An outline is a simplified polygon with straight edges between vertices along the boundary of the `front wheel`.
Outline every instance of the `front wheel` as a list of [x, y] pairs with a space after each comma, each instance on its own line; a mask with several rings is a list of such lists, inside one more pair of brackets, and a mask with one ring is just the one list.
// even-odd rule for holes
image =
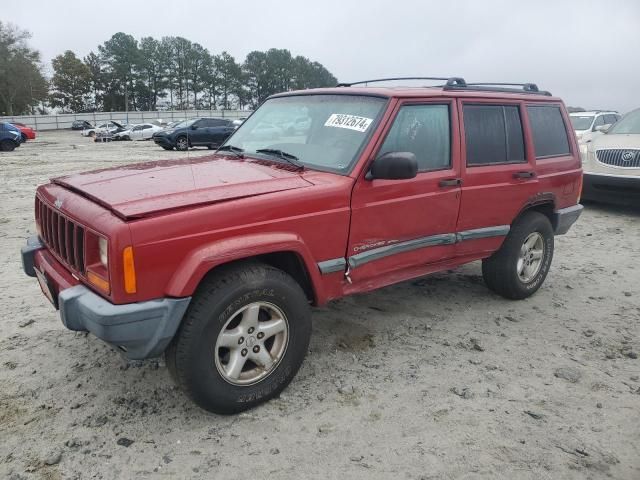
[[188, 150], [189, 146], [188, 138], [184, 137], [178, 137], [176, 141], [176, 150], [180, 151], [184, 151]]
[[500, 295], [510, 299], [525, 299], [537, 291], [545, 280], [551, 265], [554, 249], [554, 233], [549, 219], [544, 215], [538, 212], [527, 212], [514, 223], [501, 248], [490, 257], [482, 261], [482, 271], [485, 282], [489, 288]]
[[201, 407], [214, 413], [231, 414], [251, 408], [276, 396], [289, 384], [302, 364], [308, 347], [311, 331], [310, 308], [305, 294], [296, 281], [284, 272], [264, 264], [252, 263], [229, 267], [203, 281], [192, 301], [178, 332], [165, 353], [167, 365], [179, 385]]

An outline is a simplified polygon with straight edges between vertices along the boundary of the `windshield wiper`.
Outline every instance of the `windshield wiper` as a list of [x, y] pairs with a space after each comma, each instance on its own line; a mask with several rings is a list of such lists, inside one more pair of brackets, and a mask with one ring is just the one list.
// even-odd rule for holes
[[298, 161], [298, 157], [289, 153], [283, 151], [279, 149], [263, 148], [265, 149], [257, 149], [255, 153], [261, 153], [276, 156], [281, 159], [301, 169], [305, 168], [303, 164]]
[[222, 152], [229, 152], [233, 154], [238, 158], [244, 158], [243, 151], [244, 153], [244, 149], [231, 145], [223, 145], [217, 149], [215, 153]]

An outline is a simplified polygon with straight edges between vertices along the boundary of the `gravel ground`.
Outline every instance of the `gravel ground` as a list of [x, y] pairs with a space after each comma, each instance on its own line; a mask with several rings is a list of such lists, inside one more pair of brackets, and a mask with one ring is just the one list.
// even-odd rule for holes
[[[162, 361], [128, 362], [94, 337], [66, 331], [34, 281], [21, 272], [19, 250], [28, 234], [34, 231], [32, 207], [35, 187], [51, 176], [123, 163], [184, 155], [159, 149], [149, 142], [95, 144], [73, 132], [48, 132], [11, 153], [1, 154], [0, 219], [0, 287], [4, 295], [0, 326], [0, 478], [265, 478], [276, 478], [547, 479], [640, 479], [640, 211], [591, 204], [567, 236], [558, 237], [552, 270], [541, 290], [532, 298], [518, 302], [503, 300], [484, 288], [479, 263], [338, 301], [315, 311], [311, 348], [301, 372], [279, 398], [248, 413], [230, 417], [211, 415], [192, 405], [172, 383]], [[190, 155], [208, 155], [207, 149], [190, 151]]]

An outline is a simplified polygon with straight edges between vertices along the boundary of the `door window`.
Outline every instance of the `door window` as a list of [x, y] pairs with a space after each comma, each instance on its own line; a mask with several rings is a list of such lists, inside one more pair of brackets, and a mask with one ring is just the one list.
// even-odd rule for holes
[[466, 157], [467, 165], [472, 166], [506, 163], [526, 163], [523, 134], [519, 108], [513, 105], [478, 105], [466, 104], [463, 109], [466, 144]]
[[605, 124], [607, 124], [611, 125], [617, 122], [618, 118], [616, 115], [612, 114], [608, 114], [604, 116], [605, 118]]
[[446, 169], [451, 166], [450, 143], [450, 118], [448, 105], [430, 105], [409, 105], [401, 107], [387, 136], [382, 146], [380, 154], [391, 152], [412, 152], [416, 157], [419, 171], [422, 172]]

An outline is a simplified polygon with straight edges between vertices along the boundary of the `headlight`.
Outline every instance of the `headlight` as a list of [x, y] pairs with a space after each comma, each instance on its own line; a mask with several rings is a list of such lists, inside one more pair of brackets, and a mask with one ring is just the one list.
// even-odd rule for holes
[[98, 241], [99, 249], [99, 255], [100, 261], [105, 268], [108, 268], [108, 243], [106, 239], [102, 237], [99, 237]]

